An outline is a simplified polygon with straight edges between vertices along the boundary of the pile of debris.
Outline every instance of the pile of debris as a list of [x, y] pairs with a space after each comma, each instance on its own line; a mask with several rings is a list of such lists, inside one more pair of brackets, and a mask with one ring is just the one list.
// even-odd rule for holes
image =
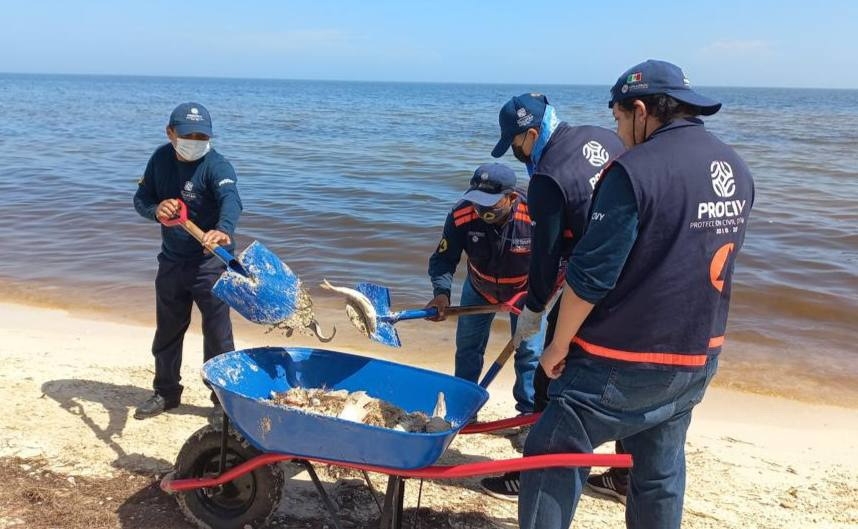
[[271, 392], [271, 401], [276, 405], [300, 409], [304, 411], [385, 428], [414, 433], [432, 433], [446, 431], [452, 429], [451, 423], [446, 420], [446, 405], [443, 392], [439, 393], [432, 416], [419, 411], [409, 413], [400, 408], [385, 401], [370, 396], [364, 391], [331, 390], [316, 388], [292, 388], [284, 392]]

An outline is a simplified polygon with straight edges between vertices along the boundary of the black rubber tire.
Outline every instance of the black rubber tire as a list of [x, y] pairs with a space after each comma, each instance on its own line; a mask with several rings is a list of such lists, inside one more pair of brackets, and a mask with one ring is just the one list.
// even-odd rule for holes
[[[264, 527], [275, 511], [280, 500], [284, 477], [280, 467], [275, 464], [260, 467], [216, 489], [201, 489], [176, 493], [178, 505], [188, 520], [202, 529], [255, 529]], [[206, 426], [195, 432], [185, 443], [178, 454], [175, 466], [175, 478], [210, 477], [216, 475], [219, 466], [222, 430]], [[260, 454], [237, 433], [231, 429], [227, 444], [226, 468], [232, 468]]]

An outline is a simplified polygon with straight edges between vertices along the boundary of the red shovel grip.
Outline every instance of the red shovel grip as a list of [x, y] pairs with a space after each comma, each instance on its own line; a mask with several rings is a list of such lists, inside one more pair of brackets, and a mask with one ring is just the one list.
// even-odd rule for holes
[[188, 219], [188, 212], [186, 204], [180, 199], [177, 199], [179, 203], [179, 213], [177, 217], [163, 221], [160, 221], [164, 226], [171, 227], [185, 224]]

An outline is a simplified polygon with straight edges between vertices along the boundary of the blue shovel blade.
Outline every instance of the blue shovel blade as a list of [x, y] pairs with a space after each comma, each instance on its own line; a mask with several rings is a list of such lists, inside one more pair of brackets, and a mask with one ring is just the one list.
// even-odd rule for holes
[[[390, 294], [388, 288], [372, 283], [364, 282], [356, 285], [355, 289], [365, 295], [371, 302], [378, 316], [390, 314]], [[394, 347], [401, 347], [401, 342], [397, 332], [392, 324], [376, 317], [376, 331], [370, 335], [370, 338], [380, 343]]]
[[247, 277], [230, 268], [223, 273], [212, 289], [214, 294], [249, 321], [261, 324], [273, 324], [281, 322], [294, 314], [300, 291], [300, 281], [287, 265], [258, 241], [254, 241], [238, 256], [237, 260], [248, 274]]

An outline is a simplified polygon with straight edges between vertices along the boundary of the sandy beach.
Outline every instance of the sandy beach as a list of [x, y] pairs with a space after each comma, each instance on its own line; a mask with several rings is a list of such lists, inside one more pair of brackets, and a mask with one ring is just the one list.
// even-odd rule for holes
[[[142, 422], [132, 419], [133, 408], [150, 394], [153, 364], [149, 350], [153, 330], [150, 326], [113, 321], [103, 315], [0, 302], [0, 403], [0, 466], [6, 479], [14, 480], [0, 496], [0, 528], [16, 527], [186, 527], [173, 501], [155, 487], [156, 479], [169, 471], [183, 442], [205, 423], [210, 404], [199, 376], [201, 345], [197, 315], [185, 343], [183, 405], [175, 411]], [[687, 447], [689, 469], [684, 528], [858, 528], [858, 410], [802, 402], [713, 387], [695, 412]], [[516, 528], [516, 504], [494, 499], [480, 492], [477, 478], [424, 483], [419, 515], [433, 527]], [[446, 372], [452, 371], [452, 325], [428, 328], [405, 324], [399, 330], [414, 345], [397, 351], [373, 345], [352, 330], [342, 314], [325, 313], [341, 330], [328, 348], [360, 353]], [[286, 482], [277, 527], [325, 527], [327, 523], [323, 507], [305, 478], [300, 475]], [[373, 502], [351, 474], [331, 469], [321, 474], [350, 527], [364, 527], [377, 515]], [[458, 436], [440, 463], [516, 456], [513, 431], [506, 435], [466, 435]], [[580, 528], [624, 527], [622, 504], [587, 494], [582, 500], [573, 527]], [[491, 399], [480, 413], [481, 421], [514, 415], [510, 389], [512, 369], [508, 366], [491, 387]], [[310, 337], [286, 338], [238, 324], [236, 347], [312, 345]], [[428, 343], [450, 351], [449, 362], [424, 362], [420, 352]], [[46, 513], [61, 512], [64, 499], [76, 498], [81, 511], [70, 517], [51, 520]], [[406, 497], [407, 515], [416, 504], [417, 484], [409, 482]], [[505, 328], [494, 335], [489, 351], [500, 351]], [[372, 477], [377, 486], [383, 486], [383, 476]]]

